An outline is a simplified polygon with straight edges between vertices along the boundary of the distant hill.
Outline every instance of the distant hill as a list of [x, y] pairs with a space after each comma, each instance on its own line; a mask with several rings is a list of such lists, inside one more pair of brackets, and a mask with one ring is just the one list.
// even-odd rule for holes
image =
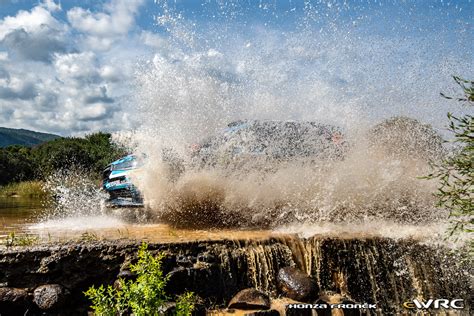
[[0, 147], [5, 147], [11, 145], [17, 145], [32, 146], [37, 145], [44, 142], [55, 139], [61, 137], [53, 134], [43, 133], [22, 129], [16, 129], [0, 127]]

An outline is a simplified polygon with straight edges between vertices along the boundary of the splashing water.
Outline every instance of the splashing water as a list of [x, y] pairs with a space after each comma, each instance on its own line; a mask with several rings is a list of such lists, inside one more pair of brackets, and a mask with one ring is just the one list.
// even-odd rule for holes
[[[431, 32], [425, 25], [421, 35], [403, 18], [391, 24], [384, 35], [376, 28], [381, 26], [357, 4], [352, 8], [359, 16], [345, 15], [351, 6], [324, 1], [305, 5], [302, 15], [285, 10], [283, 19], [290, 21], [279, 27], [276, 6], [262, 4], [256, 11], [275, 23], [260, 23], [250, 19], [247, 10], [234, 2], [219, 6], [219, 12], [205, 23], [194, 17], [189, 17], [167, 1], [158, 1], [163, 11], [156, 19], [163, 32], [155, 35], [162, 40], [153, 57], [143, 61], [136, 74], [136, 98], [132, 105], [134, 119], [142, 125], [132, 136], [133, 150], [139, 154], [146, 153], [148, 161], [136, 181], [149, 206], [161, 219], [178, 226], [205, 227], [211, 226], [272, 227], [298, 222], [364, 222], [383, 219], [398, 223], [434, 223], [447, 218], [447, 212], [435, 208], [432, 194], [436, 189], [436, 183], [418, 178], [430, 173], [429, 160], [440, 157], [442, 149], [431, 144], [440, 142], [428, 132], [424, 133], [408, 128], [402, 132], [392, 129], [378, 135], [382, 125], [374, 125], [394, 116], [408, 116], [433, 125], [438, 132], [443, 125], [447, 108], [437, 93], [447, 90], [446, 83], [451, 73], [463, 73], [470, 58], [462, 55], [465, 26], [457, 26], [457, 37], [448, 39], [446, 30]], [[342, 161], [325, 161], [313, 164], [267, 162], [268, 172], [250, 168], [193, 168], [189, 158], [189, 146], [217, 133], [230, 122], [242, 119], [314, 121], [342, 127], [351, 148]], [[162, 151], [171, 147], [187, 167], [178, 179], [170, 175], [170, 168], [163, 160]], [[415, 154], [420, 142], [435, 150], [428, 157]], [[434, 44], [443, 40], [450, 42], [451, 47]], [[405, 155], [393, 154], [398, 145]], [[205, 11], [214, 5], [212, 1], [203, 5]], [[388, 8], [384, 8], [370, 13], [375, 16]], [[375, 137], [380, 137], [379, 146], [373, 146]], [[411, 13], [415, 7], [403, 8]]]
[[87, 173], [78, 169], [73, 168], [69, 170], [59, 170], [55, 172], [49, 177], [45, 183], [45, 188], [47, 192], [51, 192], [53, 199], [49, 204], [46, 216], [51, 218], [66, 217], [73, 215], [82, 216], [97, 215], [97, 210], [101, 211], [104, 207], [103, 202], [107, 196], [90, 178]]
[[59, 170], [55, 172], [49, 177], [45, 183], [45, 190], [51, 194], [52, 198], [45, 203], [40, 222], [29, 227], [29, 230], [37, 233], [43, 231], [84, 231], [90, 229], [99, 229], [122, 226], [123, 222], [119, 219], [109, 215], [105, 211], [105, 202], [107, 195], [98, 186], [96, 181], [91, 180], [90, 175], [86, 172], [76, 168], [66, 170]]
[[[156, 32], [147, 33], [147, 40], [157, 42], [153, 54], [138, 61], [133, 98], [127, 105], [129, 119], [139, 125], [136, 131], [116, 133], [116, 140], [139, 155], [146, 155], [147, 161], [133, 180], [144, 196], [148, 207], [162, 221], [185, 227], [279, 227], [283, 225], [327, 223], [353, 223], [366, 228], [373, 221], [373, 227], [398, 225], [435, 225], [446, 220], [447, 211], [434, 208], [436, 183], [418, 178], [430, 173], [429, 160], [441, 158], [444, 150], [437, 146], [439, 141], [429, 130], [409, 127], [402, 131], [385, 127], [388, 118], [406, 116], [431, 125], [444, 136], [445, 112], [462, 112], [439, 97], [439, 91], [450, 93], [449, 78], [453, 73], [472, 78], [469, 65], [473, 63], [465, 40], [470, 27], [458, 9], [432, 6], [424, 16], [414, 4], [393, 2], [375, 6], [327, 1], [281, 4], [260, 1], [257, 7], [246, 7], [236, 2], [206, 1], [190, 15], [177, 2], [157, 1]], [[194, 168], [189, 153], [190, 146], [219, 133], [229, 123], [241, 119], [320, 122], [342, 128], [350, 149], [342, 160], [307, 163], [292, 161], [285, 163], [270, 161], [263, 168]], [[91, 196], [76, 196], [74, 190], [61, 192], [66, 195], [58, 213], [91, 215], [102, 213], [96, 192], [87, 186], [77, 191], [93, 192]], [[163, 152], [170, 149], [182, 161], [184, 169], [177, 177], [163, 157]], [[440, 22], [448, 14], [461, 17], [457, 23], [447, 26]], [[417, 149], [426, 145], [428, 155], [418, 154]], [[393, 19], [381, 19], [388, 11]]]

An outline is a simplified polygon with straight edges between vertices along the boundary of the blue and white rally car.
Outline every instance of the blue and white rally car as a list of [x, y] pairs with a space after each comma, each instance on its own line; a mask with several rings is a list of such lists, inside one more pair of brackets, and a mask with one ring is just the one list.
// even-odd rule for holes
[[140, 165], [139, 161], [135, 155], [128, 155], [109, 164], [103, 171], [102, 184], [103, 189], [109, 194], [109, 198], [105, 204], [109, 207], [143, 207], [143, 198], [138, 190], [132, 181], [133, 177]]

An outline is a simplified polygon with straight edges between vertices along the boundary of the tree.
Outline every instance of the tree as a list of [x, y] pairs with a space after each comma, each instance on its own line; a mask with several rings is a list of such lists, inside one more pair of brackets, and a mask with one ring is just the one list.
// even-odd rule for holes
[[125, 154], [125, 150], [112, 143], [110, 134], [101, 132], [88, 135], [84, 138], [77, 138], [73, 137], [57, 139], [44, 143], [33, 149], [33, 155], [40, 168], [42, 177], [46, 177], [53, 172], [59, 169], [63, 169], [78, 168], [98, 175], [109, 163], [117, 159], [121, 156]]
[[[435, 171], [427, 177], [431, 178], [435, 178], [439, 180], [439, 186], [436, 195], [438, 198], [438, 206], [447, 208], [450, 212], [450, 217], [452, 226], [449, 232], [450, 236], [461, 232], [470, 233], [474, 233], [474, 122], [473, 117], [470, 113], [459, 117], [448, 112], [449, 126], [449, 131], [453, 134], [454, 138], [451, 142], [457, 147], [454, 154], [443, 160], [442, 163], [435, 165]], [[474, 107], [474, 81], [468, 81], [458, 77], [454, 77], [455, 82], [461, 87], [463, 94], [462, 96], [455, 98], [440, 94], [447, 99], [454, 99], [468, 107]]]
[[0, 185], [4, 185], [13, 182], [25, 181], [34, 179], [36, 176], [36, 165], [34, 159], [32, 159], [30, 148], [18, 145], [14, 145], [4, 148], [0, 148]]

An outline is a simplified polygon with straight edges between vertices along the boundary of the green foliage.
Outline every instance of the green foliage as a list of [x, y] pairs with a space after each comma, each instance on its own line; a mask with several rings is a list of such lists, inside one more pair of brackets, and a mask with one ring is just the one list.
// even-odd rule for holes
[[0, 185], [4, 185], [13, 182], [25, 181], [34, 179], [36, 166], [30, 148], [16, 145], [4, 148], [0, 148]]
[[115, 297], [115, 289], [110, 285], [106, 288], [102, 285], [97, 288], [92, 287], [87, 290], [85, 294], [92, 302], [92, 307], [96, 315], [106, 316], [110, 316], [121, 315], [124, 310], [122, 310]]
[[99, 174], [105, 167], [110, 162], [117, 159], [125, 153], [124, 149], [118, 147], [111, 142], [111, 135], [101, 132], [86, 136], [85, 138], [63, 138], [44, 143], [32, 150], [34, 157], [39, 167], [41, 175], [44, 177], [59, 169], [77, 168]]
[[7, 248], [15, 246], [30, 246], [36, 244], [38, 241], [38, 237], [34, 236], [22, 235], [18, 235], [14, 232], [10, 232], [7, 236], [6, 241], [5, 239], [5, 244]]
[[[449, 209], [452, 227], [451, 226], [450, 235], [457, 233], [464, 232], [470, 233], [474, 232], [474, 123], [474, 117], [468, 113], [459, 118], [448, 112], [449, 126], [449, 131], [451, 131], [454, 137], [452, 141], [458, 148], [457, 152], [444, 160], [441, 164], [435, 165], [435, 171], [427, 177], [431, 178], [435, 178], [439, 180], [439, 185], [437, 194], [439, 206]], [[474, 106], [474, 81], [470, 81], [464, 80], [458, 77], [454, 77], [455, 82], [463, 89], [463, 96], [454, 98], [469, 107]], [[447, 96], [442, 94], [446, 99], [455, 99]]]
[[95, 175], [99, 176], [100, 172], [104, 169], [106, 165], [124, 155], [126, 151], [112, 143], [110, 134], [98, 132], [94, 134], [88, 135], [84, 138], [57, 138], [33, 148], [17, 145], [11, 146], [4, 148], [0, 148], [0, 186], [3, 185], [24, 181], [45, 179], [57, 170], [62, 169], [78, 168], [82, 170], [88, 171]]
[[194, 293], [192, 292], [188, 292], [178, 296], [176, 303], [176, 315], [178, 316], [182, 316], [191, 315], [195, 308], [195, 303], [196, 299]]
[[124, 288], [128, 290], [129, 304], [135, 315], [155, 315], [159, 309], [168, 299], [165, 293], [165, 288], [168, 278], [164, 276], [160, 266], [164, 255], [162, 254], [155, 257], [151, 253], [147, 251], [147, 245], [143, 244], [138, 253], [138, 262], [135, 264], [130, 266], [130, 270], [137, 275], [137, 280], [134, 282], [129, 281]]
[[[136, 281], [119, 279], [119, 286], [115, 288], [109, 285], [105, 288], [102, 284], [99, 288], [91, 287], [84, 293], [92, 302], [92, 308], [96, 315], [127, 315], [132, 314], [138, 316], [150, 316], [163, 314], [163, 308], [169, 299], [165, 292], [165, 287], [169, 276], [165, 276], [162, 271], [161, 264], [164, 255], [153, 256], [147, 249], [147, 245], [143, 243], [138, 252], [138, 259], [137, 263], [130, 266], [130, 270], [137, 275]], [[178, 297], [176, 305], [176, 314], [180, 316], [190, 315], [194, 309], [194, 293], [186, 293]]]
[[97, 241], [100, 240], [99, 236], [97, 234], [88, 232], [85, 232], [81, 234], [80, 239], [82, 241], [89, 242], [93, 241]]

